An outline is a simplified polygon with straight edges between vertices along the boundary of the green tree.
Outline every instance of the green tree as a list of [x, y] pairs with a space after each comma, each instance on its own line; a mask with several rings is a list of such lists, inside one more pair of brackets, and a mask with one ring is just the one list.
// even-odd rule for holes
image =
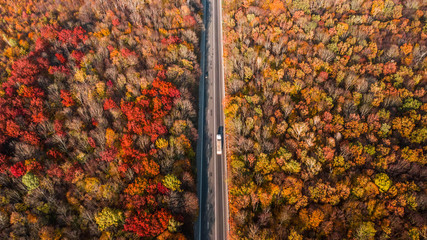
[[389, 179], [388, 175], [384, 173], [380, 173], [375, 176], [374, 183], [377, 185], [381, 192], [385, 192], [389, 190], [389, 189], [392, 185], [392, 181]]
[[168, 227], [167, 226], [168, 230], [168, 231], [173, 233], [178, 231], [179, 227], [183, 225], [184, 224], [180, 222], [175, 220], [176, 219], [172, 218], [169, 220]]
[[403, 108], [408, 109], [416, 109], [421, 108], [419, 107], [423, 104], [418, 100], [413, 98], [408, 98], [404, 100]]
[[355, 239], [362, 240], [369, 240], [374, 239], [374, 238], [376, 231], [374, 225], [374, 223], [370, 222], [363, 222], [358, 228], [355, 233]]
[[31, 191], [39, 186], [39, 179], [32, 173], [26, 173], [22, 178], [22, 182], [27, 188], [27, 189]]
[[111, 226], [117, 226], [122, 224], [124, 220], [124, 216], [122, 211], [116, 209], [112, 209], [108, 207], [107, 207], [102, 210], [102, 211], [97, 213], [95, 217], [95, 220], [97, 224], [100, 231], [104, 231], [106, 229]]
[[162, 181], [163, 185], [168, 188], [174, 191], [183, 191], [180, 189], [181, 183], [181, 182], [175, 175], [169, 174], [165, 176], [165, 177]]

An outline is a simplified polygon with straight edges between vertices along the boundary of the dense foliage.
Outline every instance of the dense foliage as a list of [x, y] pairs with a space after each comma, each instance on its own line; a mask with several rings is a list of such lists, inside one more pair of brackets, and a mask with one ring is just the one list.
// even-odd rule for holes
[[426, 84], [427, 80], [427, 3], [421, 0], [353, 0], [349, 1], [319, 0], [233, 0], [224, 2], [224, 54], [226, 65], [226, 129], [229, 143], [228, 158], [230, 180], [229, 193], [232, 239], [427, 239], [427, 181], [426, 152], [427, 124]]
[[198, 35], [201, 24], [201, 5], [196, 1], [177, 0], [173, 1], [74, 1], [23, 0], [17, 1], [0, 0], [0, 49], [0, 239], [137, 239], [141, 238], [178, 239], [192, 238], [194, 221], [197, 215], [198, 201], [195, 191], [194, 150], [197, 132], [194, 126], [196, 115], [194, 103], [198, 87]]

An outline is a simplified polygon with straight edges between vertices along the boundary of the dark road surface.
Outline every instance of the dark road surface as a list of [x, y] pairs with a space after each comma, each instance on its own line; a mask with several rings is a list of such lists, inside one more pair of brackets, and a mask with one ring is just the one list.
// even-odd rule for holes
[[224, 122], [223, 99], [225, 95], [224, 85], [223, 62], [222, 27], [221, 4], [220, 0], [204, 0], [203, 4], [206, 9], [205, 13], [206, 15], [205, 22], [206, 36], [202, 35], [202, 39], [201, 49], [206, 51], [202, 53], [201, 68], [204, 82], [201, 83], [200, 92], [202, 99], [199, 100], [200, 109], [199, 114], [199, 136], [198, 161], [198, 171], [200, 206], [200, 213], [199, 221], [196, 227], [196, 239], [204, 240], [208, 239], [223, 240], [227, 239], [228, 231], [228, 198], [226, 182], [226, 167], [225, 148], [226, 144], [225, 131], [225, 127], [222, 135], [223, 141], [222, 154], [217, 156], [216, 135], [220, 126], [224, 126]]
[[[222, 42], [221, 11], [219, 4], [220, 0], [213, 0], [214, 2], [213, 6], [214, 12], [213, 16], [214, 26], [214, 67], [212, 71], [214, 74], [214, 104], [215, 112], [213, 120], [215, 122], [214, 126], [214, 130], [218, 131], [219, 126], [224, 126], [223, 98], [224, 96], [223, 75]], [[217, 155], [213, 158], [215, 162], [214, 167], [214, 172], [216, 175], [214, 181], [215, 188], [214, 192], [215, 198], [215, 239], [226, 239], [225, 223], [227, 219], [225, 217], [225, 207], [228, 202], [226, 198], [226, 194], [225, 181], [226, 177], [224, 169], [225, 169], [225, 144], [223, 147], [223, 154]], [[215, 155], [216, 153], [217, 142], [213, 141], [214, 145], [213, 150]], [[213, 131], [215, 137], [217, 132]]]

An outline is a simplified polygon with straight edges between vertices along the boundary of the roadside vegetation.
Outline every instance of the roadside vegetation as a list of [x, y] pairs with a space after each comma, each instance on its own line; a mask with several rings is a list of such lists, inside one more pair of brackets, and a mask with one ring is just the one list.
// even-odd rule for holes
[[0, 239], [192, 239], [194, 222], [198, 211], [195, 176], [196, 110], [199, 75], [198, 57], [199, 34], [202, 24], [200, 15], [202, 6], [196, 1], [86, 1], [64, 0], [9, 1], [0, 0], [0, 142]]
[[425, 154], [427, 134], [426, 97], [427, 67], [427, 6], [425, 1], [371, 0], [338, 1], [326, 0], [270, 0], [266, 1], [242, 0], [223, 1], [226, 93], [225, 107], [228, 150], [229, 193], [231, 233], [233, 239], [427, 239], [426, 211], [427, 203], [427, 159]]

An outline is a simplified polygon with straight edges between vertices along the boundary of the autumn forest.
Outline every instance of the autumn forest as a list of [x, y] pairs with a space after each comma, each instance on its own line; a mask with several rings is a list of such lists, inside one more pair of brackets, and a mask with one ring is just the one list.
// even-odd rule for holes
[[292, 0], [232, 0], [224, 2], [224, 54], [226, 65], [226, 128], [229, 138], [230, 215], [232, 239], [422, 239], [427, 239], [427, 159], [424, 153], [427, 149], [426, 83], [427, 79], [427, 2], [415, 0], [402, 1], [398, 0]]
[[25, 0], [17, 1], [1, 0], [0, 5], [0, 84], [0, 239], [138, 239], [145, 238], [170, 239], [190, 239], [193, 235], [193, 223], [197, 217], [198, 201], [194, 168], [197, 118], [194, 92], [197, 92], [199, 72], [198, 60], [198, 36], [202, 25], [200, 4], [184, 1], [155, 1], [151, 2], [123, 1]]

